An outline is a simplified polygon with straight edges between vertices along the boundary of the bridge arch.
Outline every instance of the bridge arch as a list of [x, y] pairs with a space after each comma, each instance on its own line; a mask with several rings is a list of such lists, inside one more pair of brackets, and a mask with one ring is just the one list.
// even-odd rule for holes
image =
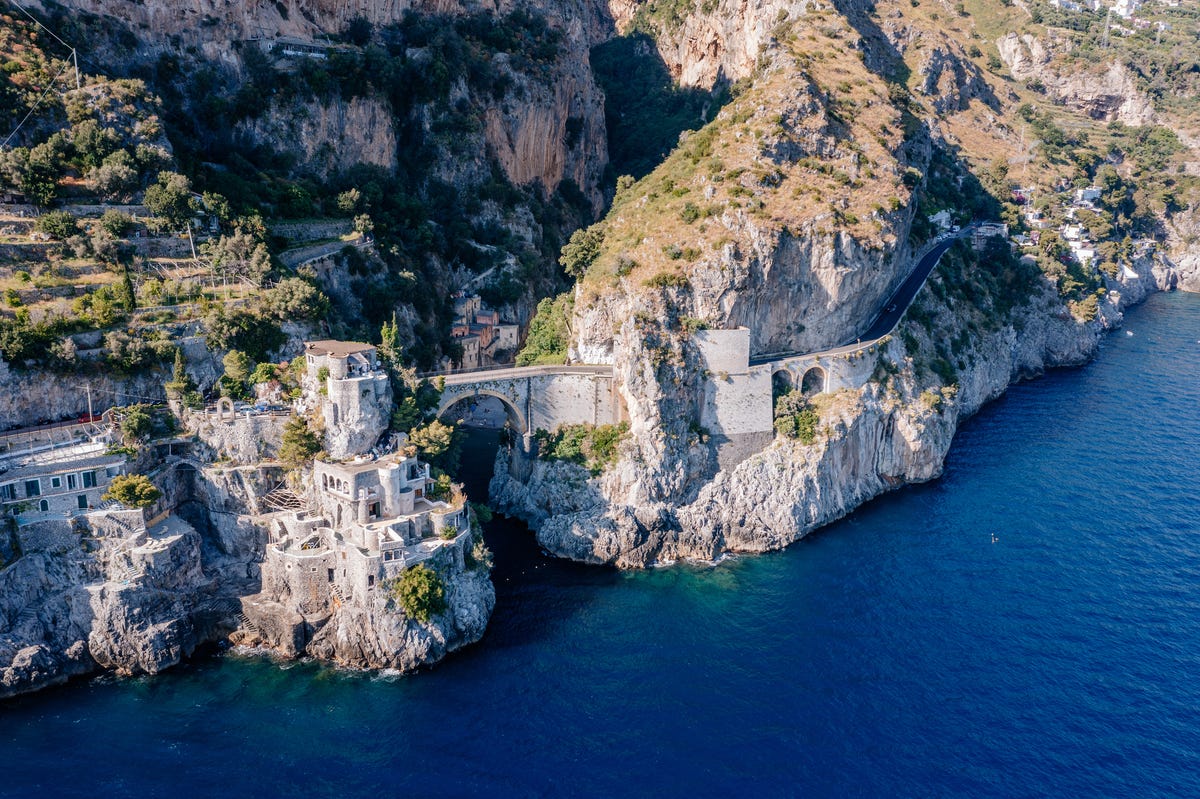
[[800, 389], [805, 396], [809, 396], [827, 392], [829, 383], [828, 372], [821, 365], [813, 365], [805, 371], [800, 382]]
[[772, 395], [776, 398], [789, 393], [796, 389], [795, 375], [789, 368], [781, 368], [773, 372], [772, 377]]
[[438, 418], [444, 417], [456, 406], [476, 399], [485, 396], [494, 398], [500, 401], [506, 412], [510, 425], [514, 432], [521, 434], [529, 433], [527, 421], [524, 415], [511, 398], [499, 392], [483, 388], [476, 389], [472, 388], [469, 393], [444, 394], [439, 406], [437, 414]]

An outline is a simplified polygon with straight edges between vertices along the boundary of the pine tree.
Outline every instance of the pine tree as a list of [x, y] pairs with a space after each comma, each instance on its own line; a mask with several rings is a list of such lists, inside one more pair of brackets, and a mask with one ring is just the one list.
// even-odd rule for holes
[[281, 461], [290, 466], [295, 467], [313, 458], [321, 449], [321, 442], [319, 436], [309, 427], [305, 418], [301, 416], [293, 416], [286, 424], [283, 431], [279, 457]]

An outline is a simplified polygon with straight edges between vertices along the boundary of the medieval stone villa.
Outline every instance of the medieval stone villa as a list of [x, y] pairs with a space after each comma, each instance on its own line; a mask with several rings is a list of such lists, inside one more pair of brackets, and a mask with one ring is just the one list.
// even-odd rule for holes
[[398, 453], [376, 460], [360, 458], [345, 462], [318, 460], [314, 465], [311, 509], [283, 514], [272, 526], [272, 542], [268, 550], [264, 581], [273, 581], [275, 593], [290, 594], [302, 613], [316, 611], [331, 595], [363, 602], [385, 581], [397, 577], [403, 569], [427, 559], [445, 547], [456, 547], [470, 530], [464, 498], [433, 499], [428, 495], [433, 483], [429, 467], [413, 456]]

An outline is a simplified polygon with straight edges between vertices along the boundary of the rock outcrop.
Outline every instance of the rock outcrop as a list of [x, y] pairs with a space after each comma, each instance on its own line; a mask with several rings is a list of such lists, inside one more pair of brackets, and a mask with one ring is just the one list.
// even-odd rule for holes
[[[918, 302], [920, 322], [909, 320], [876, 352], [884, 374], [896, 376], [813, 400], [820, 411], [820, 433], [810, 445], [780, 436], [766, 448], [732, 468], [712, 472], [710, 454], [693, 440], [687, 448], [669, 448], [661, 462], [648, 462], [646, 453], [662, 445], [657, 433], [693, 413], [686, 397], [646, 388], [664, 382], [660, 375], [630, 389], [658, 399], [658, 419], [634, 427], [620, 463], [605, 476], [595, 479], [580, 467], [557, 462], [537, 463], [526, 481], [511, 478], [502, 453], [491, 488], [493, 503], [526, 521], [535, 529], [539, 543], [554, 554], [583, 561], [636, 568], [679, 559], [712, 560], [724, 552], [761, 552], [785, 546], [885, 491], [938, 477], [958, 424], [1017, 380], [1040, 374], [1050, 367], [1082, 364], [1095, 355], [1104, 332], [1120, 324], [1123, 310], [1157, 289], [1174, 286], [1179, 272], [1156, 257], [1146, 256], [1113, 281], [1094, 321], [1081, 324], [1067, 313], [1053, 289], [1044, 284], [1009, 323], [989, 329], [948, 295], [937, 275]], [[940, 388], [917, 364], [939, 350], [939, 343], [961, 338], [966, 329], [975, 330], [954, 388]], [[618, 338], [615, 362], [636, 380], [636, 371], [621, 363], [627, 357], [635, 364], [647, 356]]]
[[1138, 89], [1133, 75], [1122, 62], [1114, 60], [1090, 70], [1082, 71], [1074, 69], [1064, 75], [1055, 68], [1053, 61], [1055, 53], [1066, 48], [1066, 43], [1054, 39], [1047, 43], [1032, 35], [1009, 33], [997, 41], [1000, 55], [1014, 77], [1022, 81], [1040, 81], [1047, 95], [1056, 102], [1076, 109], [1095, 119], [1105, 121], [1119, 121], [1132, 126], [1152, 125], [1157, 117], [1150, 99]]
[[221, 639], [235, 627], [237, 593], [244, 590], [254, 545], [240, 534], [228, 541], [213, 533], [218, 526], [205, 509], [206, 532], [200, 532], [180, 516], [171, 516], [147, 529], [140, 512], [98, 512], [76, 522], [62, 520], [30, 525], [19, 529], [22, 556], [0, 573], [0, 697], [31, 691], [101, 669], [125, 675], [157, 673], [191, 654], [200, 644]]

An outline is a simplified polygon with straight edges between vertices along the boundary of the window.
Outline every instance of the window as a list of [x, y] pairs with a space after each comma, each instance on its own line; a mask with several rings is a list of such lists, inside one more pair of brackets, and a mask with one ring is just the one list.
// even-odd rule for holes
[[42, 499], [39, 503], [39, 510], [46, 513], [49, 509], [49, 505], [48, 500]]
[[95, 471], [90, 471], [82, 473], [82, 484], [83, 488], [92, 488], [96, 487], [96, 475]]
[[368, 588], [372, 588], [375, 583], [375, 575], [368, 575]]
[[110, 466], [105, 468], [105, 476], [111, 478], [117, 476], [120, 472], [120, 466]]
[[26, 497], [33, 497], [40, 496], [40, 480], [36, 479], [25, 481], [25, 491]]
[[77, 495], [77, 504], [79, 509], [84, 510], [88, 509], [89, 505], [87, 496], [85, 494]]
[[16, 486], [12, 483], [0, 485], [0, 500], [4, 500], [7, 501], [16, 499]]
[[77, 486], [77, 478], [75, 474], [67, 474], [67, 489], [75, 489]]
[[53, 476], [51, 479], [51, 488], [62, 488], [62, 481], [61, 477], [57, 476]]
[[331, 584], [334, 580], [335, 574], [335, 569], [327, 569], [327, 579]]

